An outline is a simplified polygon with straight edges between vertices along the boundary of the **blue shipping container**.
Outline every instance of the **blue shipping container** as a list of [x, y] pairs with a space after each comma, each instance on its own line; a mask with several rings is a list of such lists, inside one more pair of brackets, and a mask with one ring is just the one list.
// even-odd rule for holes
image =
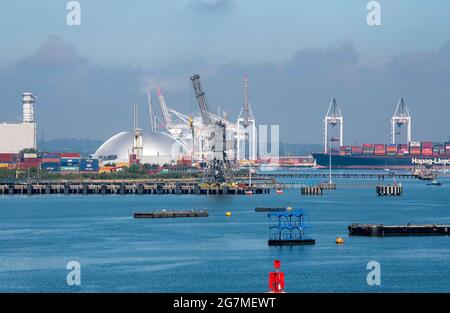
[[60, 171], [60, 167], [59, 163], [55, 163], [51, 162], [53, 163], [41, 163], [41, 168], [42, 170], [51, 171]]
[[57, 153], [42, 153], [41, 156], [41, 158], [60, 158], [60, 155]]
[[80, 164], [80, 171], [98, 171], [99, 169], [99, 160], [97, 159], [81, 159]]
[[61, 158], [61, 166], [64, 167], [79, 167], [80, 163], [80, 159], [76, 158]]

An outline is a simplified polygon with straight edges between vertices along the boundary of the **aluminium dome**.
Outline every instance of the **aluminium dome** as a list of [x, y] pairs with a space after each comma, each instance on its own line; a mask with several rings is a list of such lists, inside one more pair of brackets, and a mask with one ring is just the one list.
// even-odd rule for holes
[[[185, 150], [180, 142], [168, 134], [160, 132], [146, 131], [142, 131], [143, 149], [143, 157], [170, 157], [171, 160], [177, 160], [181, 155], [186, 154]], [[107, 140], [98, 148], [93, 157], [105, 160], [112, 160], [118, 162], [129, 162], [129, 154], [132, 154], [134, 132], [120, 132]]]

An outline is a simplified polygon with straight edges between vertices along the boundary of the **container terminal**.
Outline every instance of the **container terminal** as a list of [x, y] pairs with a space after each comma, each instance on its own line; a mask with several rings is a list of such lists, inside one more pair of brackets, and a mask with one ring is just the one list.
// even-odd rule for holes
[[[22, 95], [23, 116], [20, 122], [0, 122], [0, 169], [22, 172], [35, 169], [44, 173], [63, 174], [96, 174], [120, 172], [134, 166], [144, 168], [148, 175], [170, 172], [197, 173], [205, 174], [205, 183], [222, 183], [226, 181], [233, 181], [233, 170], [238, 168], [261, 167], [273, 165], [277, 168], [307, 168], [312, 167], [342, 169], [392, 169], [413, 170], [419, 168], [431, 168], [447, 172], [447, 166], [450, 166], [450, 142], [412, 141], [411, 116], [404, 100], [400, 99], [391, 120], [391, 142], [387, 144], [377, 144], [365, 143], [360, 146], [348, 146], [344, 144], [344, 118], [336, 99], [332, 99], [323, 121], [324, 131], [323, 151], [309, 156], [281, 156], [276, 158], [258, 153], [256, 138], [256, 120], [249, 102], [249, 77], [245, 75], [243, 81], [243, 102], [241, 112], [236, 120], [230, 120], [227, 112], [211, 113], [198, 74], [190, 77], [199, 109], [199, 115], [190, 116], [177, 111], [168, 105], [161, 89], [156, 90], [161, 116], [156, 115], [150, 91], [148, 92], [149, 130], [143, 130], [139, 124], [139, 106], [134, 105], [133, 112], [134, 127], [132, 131], [122, 131], [108, 139], [91, 155], [42, 151], [36, 146], [36, 125], [34, 115], [35, 95], [26, 91]], [[405, 143], [398, 143], [401, 130], [406, 127]], [[338, 126], [338, 137], [333, 136], [333, 129]]]
[[[343, 136], [343, 116], [339, 107], [335, 99], [332, 100], [324, 120], [324, 152], [312, 154], [318, 168], [352, 169], [413, 169], [419, 167], [433, 167], [445, 170], [447, 166], [450, 167], [450, 142], [412, 141], [412, 128], [411, 126], [412, 118], [406, 105], [404, 99], [400, 99], [391, 120], [391, 142], [388, 144], [381, 144], [365, 143], [360, 146], [348, 146], [344, 145]], [[403, 127], [406, 127], [406, 140], [403, 144], [397, 142]], [[335, 137], [331, 136], [331, 132], [334, 127], [339, 127], [339, 137]], [[336, 147], [332, 146], [334, 142], [338, 142], [340, 146]]]

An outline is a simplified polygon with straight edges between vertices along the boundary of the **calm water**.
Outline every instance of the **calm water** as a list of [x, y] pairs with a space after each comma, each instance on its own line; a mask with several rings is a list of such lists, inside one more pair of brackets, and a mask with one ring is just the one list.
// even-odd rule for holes
[[[378, 198], [375, 194], [375, 180], [344, 180], [337, 180], [339, 190], [327, 191], [323, 197], [301, 196], [298, 190], [285, 191], [285, 195], [223, 196], [171, 195], [125, 196], [0, 196], [0, 291], [49, 291], [176, 292], [267, 292], [267, 275], [272, 269], [274, 259], [280, 259], [286, 276], [286, 291], [291, 292], [403, 292], [412, 291], [417, 292], [450, 291], [450, 237], [429, 237], [383, 238], [347, 237], [347, 226], [353, 222], [394, 224], [399, 223], [450, 223], [450, 179], [442, 179], [443, 187], [428, 186], [422, 181], [404, 180], [405, 193], [401, 198]], [[255, 206], [272, 206], [291, 206], [304, 208], [310, 228], [309, 233], [316, 241], [316, 246], [268, 247], [268, 222], [266, 213], [254, 213]], [[209, 218], [136, 220], [131, 217], [134, 211], [162, 209], [209, 208]], [[81, 263], [81, 287], [66, 286], [66, 264], [73, 259]], [[373, 259], [381, 264], [381, 286], [368, 286], [366, 282], [366, 264]], [[333, 242], [338, 235], [345, 239], [345, 244], [338, 246]], [[232, 211], [232, 218], [225, 217], [225, 211]]]

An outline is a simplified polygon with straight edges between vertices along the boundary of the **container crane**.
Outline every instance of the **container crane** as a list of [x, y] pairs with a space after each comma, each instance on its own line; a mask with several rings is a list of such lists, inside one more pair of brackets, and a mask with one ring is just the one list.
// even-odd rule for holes
[[407, 143], [410, 143], [412, 141], [411, 130], [411, 117], [408, 108], [405, 103], [403, 98], [401, 98], [398, 103], [396, 109], [395, 113], [391, 119], [391, 140], [392, 144], [396, 144], [396, 135], [400, 135], [400, 132], [396, 130], [396, 126], [399, 130], [405, 123], [407, 127]]
[[326, 115], [324, 119], [324, 147], [325, 153], [328, 153], [329, 141], [336, 141], [336, 139], [330, 138], [329, 133], [329, 126], [333, 127], [339, 124], [339, 137], [338, 141], [340, 146], [343, 146], [343, 117], [340, 109], [335, 98], [333, 98], [331, 102]]
[[207, 183], [223, 183], [230, 179], [229, 166], [229, 162], [226, 153], [226, 124], [221, 118], [213, 119], [208, 109], [204, 91], [202, 89], [200, 82], [200, 76], [196, 74], [190, 77], [199, 106], [205, 133], [208, 140], [208, 147], [213, 157], [208, 161], [203, 181]]

